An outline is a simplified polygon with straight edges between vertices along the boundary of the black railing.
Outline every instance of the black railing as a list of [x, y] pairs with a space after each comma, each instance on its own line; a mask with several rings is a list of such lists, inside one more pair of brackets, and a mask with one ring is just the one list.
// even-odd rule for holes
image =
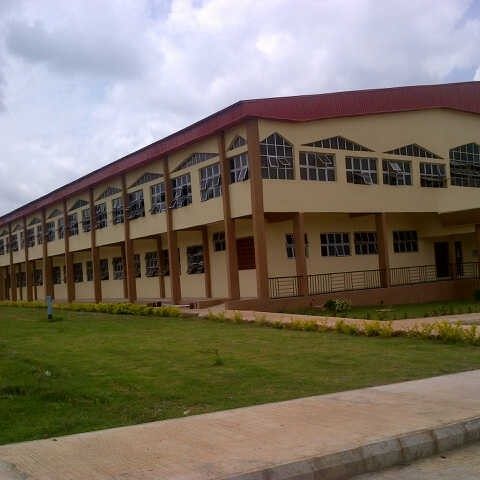
[[315, 295], [357, 290], [364, 290], [378, 288], [386, 285], [388, 278], [390, 286], [399, 286], [458, 279], [480, 279], [480, 262], [468, 262], [443, 267], [434, 265], [427, 265], [391, 268], [387, 270], [363, 270], [359, 271], [326, 273], [303, 276], [286, 276], [269, 278], [270, 298], [277, 298], [294, 297], [304, 295]]

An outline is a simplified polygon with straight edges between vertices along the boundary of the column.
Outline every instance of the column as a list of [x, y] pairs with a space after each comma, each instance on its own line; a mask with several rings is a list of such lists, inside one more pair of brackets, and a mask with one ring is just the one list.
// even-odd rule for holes
[[73, 271], [73, 256], [69, 248], [69, 242], [70, 230], [68, 222], [67, 202], [64, 198], [63, 205], [64, 233], [64, 253], [66, 272], [67, 296], [67, 302], [72, 303], [75, 299], [75, 291]]
[[125, 260], [127, 284], [128, 295], [127, 298], [130, 303], [135, 303], [137, 300], [136, 282], [135, 275], [134, 261], [133, 254], [134, 256], [133, 242], [130, 236], [130, 221], [128, 207], [129, 203], [126, 182], [126, 176], [122, 174], [122, 189], [124, 213], [124, 236]]
[[208, 236], [208, 229], [206, 225], [201, 228], [202, 238], [203, 253], [204, 267], [204, 274], [205, 290], [205, 294], [206, 298], [211, 298], [212, 296], [211, 271], [210, 256]]
[[163, 250], [162, 241], [161, 235], [156, 237], [156, 244], [158, 260], [159, 270], [159, 277], [158, 275], [159, 283], [159, 297], [163, 299], [165, 296], [165, 279], [164, 275], [165, 269], [163, 254]]
[[6, 300], [7, 295], [6, 294], [6, 281], [5, 270], [4, 268], [0, 268], [0, 300]]
[[33, 298], [36, 302], [38, 299], [38, 289], [37, 284], [35, 280], [36, 262], [36, 260], [34, 260], [30, 263], [32, 264], [33, 278]]
[[261, 174], [261, 165], [259, 139], [258, 119], [249, 119], [246, 124], [249, 167], [251, 195], [252, 222], [255, 251], [257, 294], [258, 299], [266, 300], [269, 296], [267, 255], [266, 244], [265, 220], [263, 198], [263, 182]]
[[126, 265], [127, 261], [126, 260], [126, 254], [125, 243], [121, 243], [120, 245], [122, 262], [124, 270], [123, 279], [123, 296], [125, 299], [129, 298], [129, 290], [128, 277]]
[[170, 207], [173, 199], [172, 194], [172, 188], [168, 163], [168, 157], [163, 158], [164, 169], [165, 187], [167, 208], [166, 209], [167, 239], [169, 254], [169, 265], [172, 303], [179, 304], [181, 301], [180, 264], [179, 263], [177, 231], [173, 229], [173, 219], [172, 210]]
[[222, 198], [224, 221], [224, 226], [226, 250], [226, 262], [227, 276], [228, 296], [231, 300], [240, 298], [239, 274], [236, 241], [235, 221], [231, 215], [230, 182], [230, 175], [229, 160], [225, 154], [225, 137], [223, 131], [217, 138], [220, 163], [220, 167], [222, 183]]
[[90, 187], [89, 192], [89, 198], [90, 220], [91, 223], [90, 228], [91, 258], [92, 264], [93, 277], [94, 295], [95, 303], [100, 303], [102, 300], [102, 295], [100, 275], [100, 268], [99, 249], [96, 244], [96, 215], [94, 199], [94, 189]]
[[477, 251], [477, 262], [475, 270], [475, 278], [480, 278], [480, 224], [476, 224], [475, 227], [475, 247]]
[[42, 229], [44, 237], [43, 246], [43, 266], [42, 264], [43, 272], [43, 280], [45, 297], [49, 296], [54, 297], [54, 292], [52, 278], [52, 263], [51, 258], [48, 257], [48, 245], [46, 223], [46, 211], [44, 208], [42, 211]]
[[381, 287], [390, 287], [390, 268], [388, 248], [388, 234], [386, 213], [376, 213], [375, 218], [378, 250], [378, 265], [380, 272]]
[[27, 297], [27, 301], [33, 301], [33, 292], [32, 271], [31, 264], [29, 260], [29, 250], [27, 236], [27, 224], [26, 217], [23, 218], [24, 238], [24, 247], [25, 265], [26, 285]]
[[306, 249], [305, 240], [304, 212], [298, 212], [294, 214], [293, 223], [293, 229], [295, 245], [296, 274], [298, 278], [298, 293], [300, 296], [304, 296], [308, 295], [308, 284], [307, 267], [305, 249]]
[[10, 272], [10, 279], [11, 299], [13, 301], [17, 301], [17, 288], [16, 273], [13, 261], [13, 255], [11, 241], [12, 232], [11, 228], [11, 224], [8, 225], [9, 237], [8, 241], [9, 243], [9, 254], [10, 266], [9, 264]]
[[[23, 289], [22, 282], [20, 282], [20, 286], [18, 287], [19, 293], [20, 301], [23, 301]], [[18, 270], [18, 278], [22, 277], [21, 276], [21, 263], [18, 264], [14, 266], [14, 270], [16, 267]], [[18, 267], [16, 266], [18, 265]]]

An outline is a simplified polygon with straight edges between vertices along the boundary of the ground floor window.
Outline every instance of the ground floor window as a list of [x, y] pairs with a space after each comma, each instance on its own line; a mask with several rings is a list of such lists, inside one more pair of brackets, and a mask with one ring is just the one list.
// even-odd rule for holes
[[321, 256], [332, 256], [336, 257], [349, 256], [350, 254], [350, 249], [349, 234], [345, 232], [334, 232], [330, 233], [325, 233], [320, 235], [321, 247]]
[[54, 285], [58, 285], [62, 283], [62, 276], [61, 267], [59, 266], [54, 266], [52, 269], [52, 277], [53, 283]]
[[109, 270], [108, 259], [100, 259], [100, 279], [103, 281], [109, 280]]
[[245, 237], [243, 238], [239, 238], [236, 243], [237, 247], [238, 266], [239, 270], [243, 270], [254, 269], [256, 268], [255, 258], [255, 254], [254, 237]]
[[147, 252], [145, 255], [145, 273], [147, 277], [154, 277], [159, 275], [159, 266], [158, 253], [155, 251], [151, 252]]
[[17, 287], [25, 287], [26, 285], [26, 273], [24, 272], [18, 272], [17, 275]]
[[376, 232], [355, 232], [354, 236], [355, 254], [360, 255], [377, 254], [378, 250], [377, 237]]
[[34, 286], [42, 286], [43, 284], [43, 273], [41, 269], [35, 269], [34, 272]]
[[123, 258], [121, 257], [115, 257], [112, 259], [113, 275], [113, 279], [116, 280], [120, 280], [124, 279], [124, 267]]
[[135, 254], [134, 257], [134, 263], [135, 277], [137, 278], [141, 278], [141, 261], [140, 256], [139, 254]]
[[[290, 233], [285, 235], [285, 241], [286, 253], [288, 258], [295, 258], [296, 254], [295, 245], [295, 238], [293, 233]], [[308, 259], [309, 253], [309, 249], [308, 236], [305, 232], [304, 236], [305, 248], [305, 255]]]
[[73, 264], [74, 282], [77, 283], [83, 282], [83, 267], [82, 263], [75, 263]]
[[225, 232], [216, 232], [214, 233], [213, 234], [213, 243], [214, 251], [216, 252], [221, 251], [225, 251], [226, 249]]
[[204, 262], [203, 247], [200, 245], [191, 246], [187, 247], [187, 274], [195, 274], [204, 273]]
[[87, 261], [86, 264], [86, 273], [87, 281], [93, 281], [93, 262], [91, 261]]
[[393, 244], [395, 253], [416, 252], [418, 251], [418, 239], [416, 231], [393, 231]]

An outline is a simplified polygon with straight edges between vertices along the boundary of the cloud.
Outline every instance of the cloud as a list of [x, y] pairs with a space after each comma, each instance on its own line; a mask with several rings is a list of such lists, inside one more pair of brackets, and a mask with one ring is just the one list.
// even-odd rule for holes
[[102, 0], [100, 9], [98, 0], [22, 0], [11, 4], [3, 15], [0, 7], [0, 71], [4, 79], [2, 91], [5, 110], [0, 113], [0, 176], [9, 179], [9, 189], [0, 195], [0, 213], [5, 212], [62, 184], [164, 136], [240, 99], [422, 83], [465, 80], [480, 79], [480, 11], [468, 0], [420, 0], [415, 2], [363, 0], [350, 1], [284, 0], [240, 0], [233, 5], [231, 0]]

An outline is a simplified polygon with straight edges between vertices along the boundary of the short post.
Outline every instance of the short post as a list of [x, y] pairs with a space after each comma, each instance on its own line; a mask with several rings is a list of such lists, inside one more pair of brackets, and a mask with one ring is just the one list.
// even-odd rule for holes
[[50, 320], [53, 318], [53, 301], [52, 296], [48, 296], [46, 297], [47, 305], [47, 319]]

